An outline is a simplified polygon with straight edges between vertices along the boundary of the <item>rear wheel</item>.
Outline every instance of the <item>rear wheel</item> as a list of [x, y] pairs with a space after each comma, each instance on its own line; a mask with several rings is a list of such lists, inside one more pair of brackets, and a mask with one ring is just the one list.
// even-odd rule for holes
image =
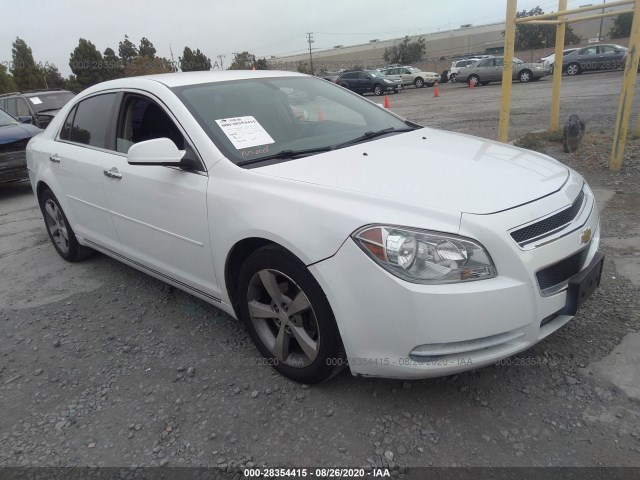
[[567, 75], [572, 76], [576, 75], [580, 73], [581, 73], [581, 69], [578, 63], [572, 63], [567, 66], [566, 71]]
[[450, 73], [449, 80], [450, 81], [455, 83], [456, 81], [457, 83], [457, 74], [455, 73], [451, 74]]
[[518, 74], [518, 78], [521, 83], [526, 83], [532, 80], [533, 78], [532, 72], [528, 70], [523, 70]]
[[278, 372], [298, 382], [317, 383], [327, 379], [339, 372], [346, 363], [343, 347], [333, 313], [326, 297], [319, 284], [301, 261], [284, 249], [274, 246], [267, 246], [256, 251], [249, 257], [240, 270], [238, 284], [239, 314], [259, 351]]
[[95, 251], [79, 244], [75, 235], [55, 195], [48, 188], [42, 192], [40, 200], [40, 207], [44, 218], [47, 231], [53, 245], [60, 256], [67, 261], [73, 262], [82, 260], [92, 255]]
[[383, 89], [381, 85], [380, 84], [376, 84], [374, 87], [373, 91], [376, 96], [381, 96], [383, 93]]
[[414, 80], [414, 84], [416, 88], [423, 88], [424, 86], [424, 80], [421, 78], [419, 77]]
[[469, 84], [473, 83], [474, 86], [478, 86], [480, 84], [480, 80], [478, 76], [476, 75], [472, 75], [468, 77], [468, 82]]

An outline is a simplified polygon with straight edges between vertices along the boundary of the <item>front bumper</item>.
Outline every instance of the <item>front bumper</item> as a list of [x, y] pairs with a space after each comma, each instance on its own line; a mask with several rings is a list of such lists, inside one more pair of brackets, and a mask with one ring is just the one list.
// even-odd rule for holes
[[[352, 240], [348, 239], [334, 257], [309, 267], [328, 297], [335, 315], [353, 374], [394, 378], [423, 378], [447, 375], [488, 365], [532, 346], [571, 320], [572, 316], [562, 313], [567, 303], [567, 289], [547, 296], [542, 295], [536, 279], [536, 272], [586, 247], [581, 242], [583, 230], [579, 229], [536, 248], [524, 250], [508, 235], [508, 230], [553, 211], [569, 197], [562, 191], [522, 207], [492, 215], [463, 215], [459, 234], [480, 240], [492, 256], [498, 271], [498, 277], [481, 281], [443, 285], [427, 285], [408, 283], [388, 273], [368, 258]], [[584, 228], [591, 228], [594, 233], [582, 268], [590, 264], [597, 252], [599, 241], [599, 217], [593, 197], [589, 190]]]
[[4, 152], [0, 153], [0, 183], [12, 182], [27, 179], [28, 177], [28, 173], [25, 154], [24, 150], [20, 151]]

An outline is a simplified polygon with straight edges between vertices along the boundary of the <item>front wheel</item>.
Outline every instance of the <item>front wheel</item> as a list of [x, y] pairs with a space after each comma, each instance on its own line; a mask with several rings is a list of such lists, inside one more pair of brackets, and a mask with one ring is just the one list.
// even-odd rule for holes
[[457, 82], [457, 74], [455, 73], [449, 75], [449, 81], [454, 83]]
[[421, 78], [416, 78], [414, 82], [415, 87], [418, 88], [423, 88], [424, 86], [424, 80]]
[[382, 85], [376, 84], [374, 87], [373, 91], [376, 96], [380, 96], [383, 94], [383, 90], [381, 86]]
[[346, 364], [343, 346], [332, 310], [326, 297], [319, 284], [301, 261], [284, 249], [274, 246], [267, 246], [256, 251], [246, 261], [239, 272], [238, 289], [239, 306], [238, 312], [258, 350], [278, 372], [298, 382], [316, 383], [326, 380], [340, 371]]
[[480, 84], [480, 80], [478, 76], [476, 75], [472, 75], [468, 77], [468, 82], [470, 85], [472, 82], [474, 87], [479, 85]]
[[52, 243], [59, 255], [64, 259], [71, 262], [80, 261], [92, 255], [95, 251], [87, 247], [80, 245], [57, 199], [51, 190], [47, 189], [42, 192], [40, 199], [40, 208], [44, 218], [47, 232]]

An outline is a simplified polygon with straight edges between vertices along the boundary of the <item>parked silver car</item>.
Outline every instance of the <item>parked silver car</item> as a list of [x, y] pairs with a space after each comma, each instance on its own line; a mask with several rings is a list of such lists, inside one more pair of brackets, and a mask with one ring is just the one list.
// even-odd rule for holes
[[[458, 72], [458, 81], [468, 83], [472, 82], [476, 85], [485, 85], [493, 81], [501, 81], [504, 68], [504, 57], [495, 57], [485, 59], [463, 68]], [[514, 57], [513, 66], [513, 79], [516, 79], [523, 83], [531, 81], [536, 81], [545, 76], [549, 73], [548, 69], [542, 64], [538, 63], [526, 63]]]

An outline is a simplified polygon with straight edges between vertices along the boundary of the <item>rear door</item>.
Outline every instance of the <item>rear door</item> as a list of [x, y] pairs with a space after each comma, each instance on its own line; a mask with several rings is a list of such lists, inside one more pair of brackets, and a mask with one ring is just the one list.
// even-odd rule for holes
[[[125, 257], [170, 280], [188, 287], [194, 292], [215, 300], [218, 289], [213, 266], [207, 214], [207, 200], [206, 191], [209, 178], [192, 145], [177, 121], [157, 98], [142, 93], [132, 92], [124, 95], [118, 111], [114, 137], [117, 154], [111, 157], [105, 168], [111, 173], [105, 180], [105, 190], [113, 222], [122, 244], [122, 252]], [[200, 163], [199, 170], [187, 170], [177, 167], [150, 165], [129, 165], [126, 155], [131, 145], [156, 138], [168, 138]]]
[[622, 59], [627, 52], [622, 52], [617, 50], [614, 46], [608, 45], [602, 45], [598, 47], [599, 57], [599, 68], [608, 70], [613, 69], [620, 68]]
[[120, 252], [120, 243], [110, 216], [104, 190], [104, 166], [110, 163], [110, 159], [118, 157], [109, 148], [107, 138], [111, 128], [113, 111], [117, 97], [117, 93], [105, 93], [86, 98], [77, 104], [68, 115], [58, 136], [51, 148], [50, 165], [59, 186], [55, 193], [63, 204], [64, 209], [77, 235], [116, 252]]

